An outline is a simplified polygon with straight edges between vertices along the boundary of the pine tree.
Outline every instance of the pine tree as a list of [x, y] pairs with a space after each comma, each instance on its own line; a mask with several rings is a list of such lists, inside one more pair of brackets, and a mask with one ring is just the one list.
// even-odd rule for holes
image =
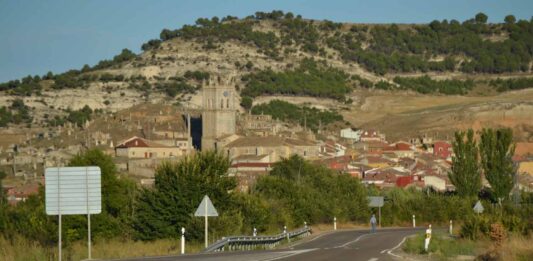
[[515, 147], [513, 143], [512, 129], [505, 128], [496, 130], [490, 129], [483, 129], [480, 133], [479, 153], [481, 158], [481, 165], [485, 176], [491, 186], [491, 190], [495, 199], [500, 200], [508, 198], [513, 186], [513, 181], [515, 173], [515, 168], [513, 165], [512, 157], [514, 153]]
[[466, 132], [455, 132], [455, 140], [452, 145], [455, 156], [452, 157], [452, 164], [451, 171], [449, 174], [449, 178], [454, 185], [458, 194], [461, 196], [468, 197], [476, 196], [481, 188], [481, 183], [480, 170], [478, 160], [478, 152], [473, 130], [470, 129]]

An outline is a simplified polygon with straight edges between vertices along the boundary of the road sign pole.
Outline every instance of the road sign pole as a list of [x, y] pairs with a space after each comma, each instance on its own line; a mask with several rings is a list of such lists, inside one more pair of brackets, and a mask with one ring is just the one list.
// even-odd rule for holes
[[379, 207], [378, 210], [379, 225], [380, 229], [381, 227], [381, 207]]
[[205, 232], [204, 236], [205, 240], [205, 246], [207, 249], [209, 243], [208, 238], [208, 217], [211, 216], [218, 216], [218, 213], [207, 195], [206, 194], [197, 209], [194, 215], [199, 217], [203, 216], [205, 220]]
[[58, 254], [59, 252], [58, 260], [61, 261], [62, 259], [62, 233], [61, 229], [62, 225], [61, 208], [61, 202], [60, 197], [61, 193], [60, 186], [60, 178], [59, 167], [58, 169], [58, 207], [57, 205], [58, 213], [58, 226], [59, 224], [58, 233]]
[[208, 221], [207, 208], [207, 204], [205, 204], [205, 246], [207, 249], [208, 245]]
[[86, 206], [87, 210], [88, 230], [88, 260], [90, 260], [92, 259], [91, 250], [91, 223], [89, 207], [89, 191], [88, 172], [88, 167], [85, 168], [86, 180]]

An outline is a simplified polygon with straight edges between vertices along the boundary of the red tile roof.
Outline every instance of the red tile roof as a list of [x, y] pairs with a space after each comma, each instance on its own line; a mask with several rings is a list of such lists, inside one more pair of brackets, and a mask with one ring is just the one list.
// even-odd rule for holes
[[169, 146], [168, 146], [153, 142], [136, 136], [133, 137], [122, 142], [115, 147], [118, 148], [123, 148], [142, 147], [158, 147], [156, 148], [171, 147]]

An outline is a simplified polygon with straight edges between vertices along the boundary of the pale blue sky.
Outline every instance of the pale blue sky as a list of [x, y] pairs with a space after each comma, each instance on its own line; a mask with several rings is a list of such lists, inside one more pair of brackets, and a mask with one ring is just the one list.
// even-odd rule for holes
[[185, 24], [192, 24], [198, 17], [206, 17], [231, 15], [241, 17], [260, 11], [282, 10], [300, 14], [306, 18], [331, 20], [341, 22], [380, 23], [426, 23], [436, 19], [456, 19], [460, 21], [470, 18], [480, 11], [488, 15], [490, 22], [501, 22], [506, 14], [513, 14], [519, 19], [530, 19], [533, 14], [533, 0], [379, 0], [363, 1], [353, 0], [325, 1], [303, 0], [271, 0], [265, 1], [243, 0], [122, 0], [88, 0], [84, 1], [70, 0], [0, 0], [0, 82], [18, 78], [30, 74], [44, 75], [48, 70], [57, 73], [74, 68], [80, 69], [84, 64], [93, 65], [103, 59], [108, 59], [117, 54], [125, 47], [139, 53], [141, 44], [152, 38], [158, 38], [162, 28], [176, 29]]

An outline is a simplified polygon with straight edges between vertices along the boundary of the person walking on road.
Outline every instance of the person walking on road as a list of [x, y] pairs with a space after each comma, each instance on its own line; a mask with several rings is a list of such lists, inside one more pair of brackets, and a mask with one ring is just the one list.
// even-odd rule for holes
[[375, 215], [376, 214], [372, 214], [370, 221], [371, 227], [371, 233], [375, 233], [376, 231], [376, 225], [377, 221]]

